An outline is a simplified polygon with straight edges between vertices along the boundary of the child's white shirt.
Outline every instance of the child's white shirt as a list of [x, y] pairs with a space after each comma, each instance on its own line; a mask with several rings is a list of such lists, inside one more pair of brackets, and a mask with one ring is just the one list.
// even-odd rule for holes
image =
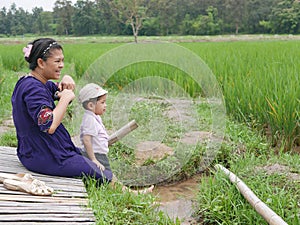
[[83, 143], [83, 137], [84, 135], [88, 135], [92, 136], [92, 144], [94, 152], [94, 153], [107, 154], [109, 150], [108, 145], [108, 137], [109, 137], [107, 133], [104, 125], [100, 116], [97, 115], [91, 111], [87, 110], [85, 110], [82, 120], [82, 121], [80, 129], [80, 138], [82, 145]]

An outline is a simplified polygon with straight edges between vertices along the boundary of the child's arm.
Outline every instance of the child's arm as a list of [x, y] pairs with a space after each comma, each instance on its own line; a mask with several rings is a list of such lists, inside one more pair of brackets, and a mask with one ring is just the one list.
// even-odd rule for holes
[[97, 165], [97, 167], [99, 167], [103, 172], [105, 169], [105, 168], [96, 158], [93, 150], [92, 143], [92, 136], [90, 135], [84, 135], [83, 138], [83, 143], [89, 159]]

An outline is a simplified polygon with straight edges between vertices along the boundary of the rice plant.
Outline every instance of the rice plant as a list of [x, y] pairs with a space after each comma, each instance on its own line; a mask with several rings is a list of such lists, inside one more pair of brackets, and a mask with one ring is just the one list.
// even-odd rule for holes
[[[299, 48], [300, 43], [296, 41], [238, 41], [234, 42], [218, 42], [184, 43], [180, 44], [193, 51], [206, 62], [216, 76], [223, 91], [227, 111], [231, 116], [239, 121], [247, 122], [252, 128], [264, 129], [265, 133], [270, 135], [273, 146], [283, 147], [284, 151], [289, 151], [300, 142], [299, 114], [300, 110], [300, 82], [298, 69], [300, 65], [299, 58], [300, 52], [294, 50]], [[142, 63], [127, 67], [113, 75], [104, 85], [119, 90], [131, 82], [146, 76], [160, 76], [172, 81], [181, 86], [189, 95], [194, 97], [203, 94], [200, 86], [182, 71], [175, 68], [158, 63]], [[80, 79], [91, 64], [104, 53], [122, 44], [118, 43], [93, 43], [90, 38], [87, 42], [74, 43], [70, 42], [64, 43], [66, 71], [72, 73], [76, 79]], [[1, 44], [0, 48], [1, 68], [11, 71], [23, 71], [27, 69], [27, 65], [24, 60], [21, 51], [24, 44], [11, 45]], [[165, 89], [165, 85], [157, 81], [156, 85], [160, 89]], [[0, 82], [3, 83], [5, 76], [1, 77]]]

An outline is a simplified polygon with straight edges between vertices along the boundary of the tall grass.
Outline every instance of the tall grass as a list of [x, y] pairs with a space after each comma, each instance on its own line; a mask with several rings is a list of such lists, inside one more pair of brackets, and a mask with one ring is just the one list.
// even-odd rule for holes
[[[298, 225], [300, 220], [300, 212], [299, 203], [300, 196], [298, 179], [299, 167], [299, 157], [292, 154], [285, 153], [281, 153], [277, 155], [269, 151], [270, 148], [265, 139], [249, 129], [245, 125], [228, 121], [227, 126], [226, 138], [231, 140], [228, 151], [222, 154], [227, 154], [226, 161], [220, 161], [224, 165], [226, 162], [226, 167], [238, 176], [255, 194], [259, 198], [290, 225]], [[213, 176], [205, 177], [201, 180], [199, 187], [200, 187], [197, 197], [198, 208], [197, 215], [204, 219], [204, 224], [254, 224], [268, 224], [255, 210], [237, 189], [236, 184], [230, 182], [227, 176], [220, 170], [211, 170]], [[225, 146], [229, 143], [224, 143]]]
[[[270, 133], [274, 146], [280, 146], [285, 150], [290, 150], [295, 143], [299, 144], [300, 134], [299, 121], [300, 97], [299, 60], [300, 52], [295, 50], [299, 48], [300, 43], [296, 41], [260, 41], [244, 42], [229, 42], [181, 43], [186, 47], [198, 54], [208, 65], [216, 76], [222, 88], [224, 94], [227, 112], [234, 118], [240, 121], [246, 122], [253, 127], [265, 129], [266, 133]], [[147, 63], [140, 65], [132, 65], [118, 72], [105, 84], [116, 89], [121, 89], [129, 83], [144, 76], [162, 76], [179, 84], [192, 96], [201, 95], [201, 88], [183, 72], [159, 63]], [[82, 43], [74, 44], [68, 42], [64, 44], [66, 68], [66, 73], [72, 73], [79, 80], [89, 66], [101, 55], [120, 44], [96, 43]], [[0, 69], [16, 71], [25, 70], [26, 66], [21, 50], [23, 45], [17, 45], [0, 45]], [[5, 76], [0, 76], [0, 93], [3, 87]], [[164, 89], [161, 83], [157, 83], [158, 88]]]
[[[299, 139], [299, 76], [297, 72], [299, 65], [297, 60], [299, 53], [295, 50], [299, 44], [292, 41], [269, 41], [267, 42], [230, 42], [208, 43], [185, 43], [181, 45], [189, 48], [204, 59], [217, 77], [223, 90], [226, 102], [227, 111], [237, 120], [246, 122], [253, 127], [263, 126], [269, 129], [273, 136], [274, 143], [279, 142], [287, 149]], [[299, 172], [299, 159], [291, 154], [280, 153], [277, 157], [272, 154], [264, 139], [257, 139], [255, 135], [249, 134], [250, 128], [231, 124], [220, 153], [216, 158], [228, 167], [242, 179], [264, 201], [290, 224], [299, 224], [299, 193], [298, 182], [287, 175]], [[123, 224], [175, 224], [170, 219], [157, 212], [154, 203], [155, 199], [150, 196], [134, 196], [129, 193], [123, 193], [120, 188], [113, 189], [108, 186], [96, 187], [91, 179], [88, 190], [91, 207], [94, 209], [98, 224], [110, 223]], [[202, 218], [206, 224], [267, 224], [264, 220], [255, 212], [223, 174], [217, 172], [214, 177], [209, 177], [201, 182], [197, 202], [198, 210], [196, 214]], [[131, 82], [144, 76], [163, 76], [178, 83], [192, 96], [201, 95], [201, 87], [197, 86], [194, 81], [181, 72], [171, 67], [156, 63], [145, 63], [127, 67], [119, 71], [109, 79], [106, 85], [110, 88], [121, 89]], [[0, 54], [1, 60], [10, 54], [14, 55], [10, 60], [0, 61], [0, 114], [2, 119], [5, 113], [11, 112], [10, 99], [12, 90], [19, 73], [14, 71], [28, 72], [27, 66], [19, 62], [23, 61], [21, 50], [23, 45], [10, 49], [11, 45], [0, 45]], [[115, 44], [91, 43], [79, 44], [65, 43], [64, 47], [65, 51], [65, 73], [73, 74], [76, 79], [80, 79], [87, 67], [102, 54], [119, 45]], [[267, 176], [264, 170], [258, 169], [265, 165], [273, 164], [278, 163], [289, 166], [288, 174], [274, 173]], [[192, 158], [182, 171], [191, 174], [197, 171], [200, 154], [196, 151]], [[207, 114], [202, 114], [201, 119], [208, 120], [211, 108], [207, 107]], [[147, 119], [145, 108], [141, 107], [141, 119]], [[144, 106], [158, 113], [156, 105], [148, 105]], [[6, 143], [12, 143], [11, 134], [5, 136]], [[120, 152], [112, 149], [113, 156], [117, 157]], [[173, 135], [178, 127], [171, 127]], [[164, 89], [163, 85], [158, 83], [158, 88]]]
[[15, 71], [19, 71], [27, 65], [23, 57], [23, 55], [22, 50], [24, 46], [20, 44], [16, 44], [12, 45], [0, 45], [0, 64], [3, 69]]
[[89, 195], [90, 201], [90, 205], [93, 209], [96, 217], [96, 225], [109, 224], [160, 224], [171, 225], [180, 224], [179, 221], [173, 221], [158, 210], [158, 204], [155, 203], [156, 198], [151, 195], [138, 194], [138, 195], [131, 192], [126, 192], [122, 191], [122, 187], [117, 184], [115, 189], [110, 185], [105, 185], [97, 186], [95, 180], [91, 179], [87, 179], [87, 191]]
[[294, 50], [300, 48], [300, 43], [295, 41], [271, 41], [267, 42], [239, 42], [190, 44], [190, 43], [183, 45], [194, 51], [204, 59], [217, 77], [223, 89], [226, 102], [227, 112], [240, 121], [246, 122], [254, 126], [264, 126], [271, 135], [274, 146], [280, 144], [285, 150], [289, 150], [299, 137], [299, 116], [300, 106], [299, 102], [300, 96], [300, 77], [299, 73], [300, 63], [299, 58], [300, 52]]
[[73, 73], [72, 74], [79, 78], [84, 74], [87, 69], [99, 56], [113, 48], [117, 47], [119, 44], [97, 43], [98, 44], [92, 43], [81, 43], [77, 44], [67, 44], [63, 45], [64, 50], [65, 62], [70, 65]]

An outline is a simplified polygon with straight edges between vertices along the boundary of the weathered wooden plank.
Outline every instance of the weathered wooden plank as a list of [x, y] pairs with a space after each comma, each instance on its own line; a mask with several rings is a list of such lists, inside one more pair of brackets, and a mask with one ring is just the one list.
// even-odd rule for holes
[[[39, 174], [29, 171], [24, 167], [21, 164], [18, 160], [14, 162], [11, 158], [6, 156], [5, 162], [1, 163], [1, 154], [0, 156], [0, 172], [7, 173], [28, 173], [32, 174], [35, 178], [40, 179], [40, 180], [45, 182], [50, 186], [56, 189], [60, 189], [61, 187], [68, 188], [68, 192], [85, 192], [85, 187], [84, 187], [81, 179], [70, 178], [64, 177], [65, 178], [60, 177], [50, 176]], [[70, 183], [72, 183], [71, 187]]]
[[[87, 193], [84, 190], [80, 189], [76, 191], [75, 190], [71, 190], [65, 189], [66, 190], [61, 190], [54, 186], [48, 183], [46, 184], [54, 188], [55, 192], [52, 196], [57, 197], [73, 197], [84, 198], [88, 197]], [[17, 191], [8, 190], [1, 185], [0, 186], [0, 194], [7, 194], [24, 195], [28, 195], [32, 196], [29, 194]]]
[[48, 222], [52, 221], [61, 221], [59, 222], [66, 221], [64, 222], [73, 221], [77, 221], [77, 222], [81, 221], [85, 222], [90, 221], [94, 221], [93, 218], [87, 217], [79, 217], [80, 214], [22, 214], [18, 216], [16, 215], [0, 215], [0, 221], [17, 221], [40, 222], [44, 221]]
[[12, 201], [31, 202], [71, 202], [81, 204], [87, 204], [88, 200], [83, 198], [72, 198], [54, 197], [37, 196], [29, 195], [2, 195], [4, 194], [0, 195], [0, 200], [5, 201]]
[[[58, 177], [47, 175], [38, 174], [28, 170], [22, 166], [18, 167], [14, 166], [4, 166], [0, 164], [0, 172], [13, 174], [16, 173], [29, 173], [35, 177], [36, 178], [41, 180], [45, 182], [51, 182], [58, 185], [69, 185], [71, 181], [72, 182], [72, 186], [83, 186], [82, 183], [83, 185], [81, 178], [74, 178], [62, 177]], [[59, 181], [59, 183], [56, 182]]]
[[[65, 213], [59, 212], [52, 212], [50, 211], [46, 213], [35, 213], [32, 211], [30, 211], [26, 213], [16, 213], [0, 214], [0, 221], [51, 221], [93, 221], [93, 216], [95, 216], [91, 213], [87, 213], [87, 212], [80, 214], [81, 213], [77, 211], [75, 212], [69, 212]], [[69, 218], [67, 219], [64, 218]]]
[[58, 202], [44, 202], [40, 203], [34, 202], [33, 203], [27, 202], [19, 202], [5, 201], [1, 201], [0, 204], [0, 209], [11, 208], [20, 208], [24, 207], [33, 208], [49, 208], [53, 207], [58, 208], [64, 208], [66, 207], [72, 209], [89, 209], [89, 210], [91, 209], [84, 206], [78, 204], [61, 202], [57, 203]]
[[80, 213], [89, 214], [91, 213], [90, 209], [74, 205], [68, 206], [64, 206], [56, 205], [54, 208], [53, 206], [49, 207], [50, 206], [46, 205], [46, 208], [44, 204], [40, 204], [38, 205], [24, 206], [14, 207], [16, 206], [8, 207], [0, 207], [1, 213], [2, 214], [17, 214], [15, 213], [21, 214], [32, 213], [30, 214], [41, 213], [39, 214], [46, 213], [58, 213], [56, 214], [65, 213]]
[[[56, 185], [52, 185], [46, 182], [48, 186], [54, 188], [54, 192], [52, 196], [63, 197], [73, 197], [84, 198], [89, 197], [83, 188], [78, 188], [74, 190], [70, 189], [72, 188], [70, 187], [66, 189], [63, 189], [63, 187], [57, 187]], [[3, 187], [2, 183], [1, 185], [0, 194], [4, 193], [5, 194], [10, 193], [8, 194], [23, 195], [31, 195], [24, 192], [11, 190], [7, 190]]]
[[8, 154], [12, 154], [16, 155], [16, 151], [17, 153], [16, 148], [9, 147], [5, 146], [0, 146], [1, 152], [4, 152]]
[[[12, 162], [17, 163], [19, 163], [19, 159], [14, 155], [9, 155], [3, 154], [5, 155], [1, 154], [0, 155], [1, 156], [3, 157], [1, 158], [0, 159], [1, 165], [5, 164], [10, 165], [11, 165]], [[7, 157], [8, 159], [9, 157], [10, 161], [7, 161]], [[5, 156], [6, 158], [2, 158]]]
[[5, 201], [0, 201], [0, 206], [7, 207], [24, 207], [22, 206], [30, 207], [34, 207], [38, 208], [42, 206], [45, 207], [51, 208], [52, 207], [57, 207], [61, 206], [74, 207], [78, 206], [83, 208], [84, 210], [86, 207], [86, 205], [81, 204], [77, 204], [73, 202], [21, 202], [7, 201], [3, 200]]
[[92, 209], [88, 208], [88, 201], [85, 187], [81, 179], [61, 177], [51, 176], [35, 173], [27, 170], [19, 161], [16, 155], [16, 149], [4, 146], [0, 146], [0, 172], [11, 173], [30, 173], [36, 178], [44, 182], [55, 189], [55, 193], [51, 196], [34, 196], [23, 192], [8, 190], [0, 183], [0, 224], [12, 225], [41, 224], [45, 225], [78, 224], [83, 225], [90, 224], [94, 224], [95, 218]]
[[[93, 213], [88, 211], [88, 209], [85, 213], [84, 210], [80, 209], [76, 210], [71, 210], [63, 208], [60, 209], [64, 211], [60, 211], [56, 210], [42, 209], [42, 210], [34, 208], [32, 209], [27, 209], [26, 207], [24, 208], [13, 210], [8, 210], [4, 209], [1, 213], [0, 215], [15, 215], [30, 214], [30, 215], [39, 214], [47, 214], [48, 217], [48, 214], [58, 214], [56, 215], [63, 214], [68, 214], [75, 215], [75, 214], [80, 215], [84, 215], [84, 217], [92, 217], [94, 216]], [[80, 214], [80, 213], [84, 213], [85, 214]], [[0, 216], [0, 220], [1, 220], [1, 216]], [[78, 216], [74, 216], [76, 217]]]
[[[45, 221], [41, 222], [21, 222], [17, 221], [11, 222], [7, 221], [6, 223], [5, 221], [5, 225], [42, 225], [40, 224], [45, 225], [66, 225], [66, 222], [43, 222]], [[67, 225], [90, 225], [95, 223], [93, 222], [84, 222], [68, 221]]]

